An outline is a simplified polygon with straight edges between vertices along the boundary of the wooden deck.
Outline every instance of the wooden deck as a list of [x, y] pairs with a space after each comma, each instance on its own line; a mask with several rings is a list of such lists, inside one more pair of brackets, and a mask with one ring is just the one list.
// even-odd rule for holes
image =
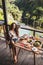
[[[11, 57], [10, 51], [8, 46], [6, 49], [6, 45], [5, 41], [0, 40], [0, 65], [15, 65], [14, 63], [13, 62], [12, 55]], [[21, 50], [19, 55], [18, 58], [18, 63], [16, 65], [30, 65], [34, 65], [34, 59], [33, 61], [34, 57], [33, 59], [33, 53], [23, 50]], [[36, 65], [43, 65], [43, 54], [41, 55], [36, 55]]]

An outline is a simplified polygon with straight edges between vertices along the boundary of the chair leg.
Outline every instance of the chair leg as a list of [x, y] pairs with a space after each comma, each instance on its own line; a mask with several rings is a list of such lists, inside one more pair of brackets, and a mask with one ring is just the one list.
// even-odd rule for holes
[[6, 41], [6, 49], [8, 47], [8, 43], [10, 42]]
[[12, 50], [13, 49], [9, 48], [10, 57], [10, 61], [12, 58]]

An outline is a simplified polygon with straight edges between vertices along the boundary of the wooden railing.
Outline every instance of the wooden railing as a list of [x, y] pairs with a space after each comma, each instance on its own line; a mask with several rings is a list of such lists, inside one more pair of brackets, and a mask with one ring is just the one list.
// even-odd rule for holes
[[[26, 27], [26, 26], [25, 27], [20, 27], [21, 29], [28, 30], [33, 32], [33, 36], [35, 36], [37, 31], [38, 32], [43, 34], [43, 30], [38, 30], [38, 29], [35, 29], [30, 27]], [[4, 26], [3, 26], [4, 27]], [[4, 29], [4, 28], [3, 28]]]
[[29, 27], [28, 28], [24, 27], [21, 27], [21, 29], [23, 29], [33, 31], [33, 36], [35, 36], [35, 32], [43, 33], [43, 30], [40, 30]]

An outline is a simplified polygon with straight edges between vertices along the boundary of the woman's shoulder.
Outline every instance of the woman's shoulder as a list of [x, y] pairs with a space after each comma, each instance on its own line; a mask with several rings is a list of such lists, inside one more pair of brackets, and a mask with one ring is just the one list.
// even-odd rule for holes
[[11, 30], [8, 32], [13, 35], [16, 35], [15, 32], [14, 32]]
[[12, 30], [10, 30], [9, 33], [12, 33]]

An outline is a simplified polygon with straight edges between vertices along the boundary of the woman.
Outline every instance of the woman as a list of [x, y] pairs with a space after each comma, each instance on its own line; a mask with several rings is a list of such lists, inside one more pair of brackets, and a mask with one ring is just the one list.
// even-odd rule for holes
[[18, 41], [19, 36], [18, 29], [19, 27], [14, 23], [12, 23], [10, 27], [10, 29], [9, 34], [12, 41], [11, 46], [13, 52], [13, 56], [15, 63], [17, 62], [17, 58], [16, 51], [16, 47], [13, 46], [13, 43], [17, 43], [15, 42]]

